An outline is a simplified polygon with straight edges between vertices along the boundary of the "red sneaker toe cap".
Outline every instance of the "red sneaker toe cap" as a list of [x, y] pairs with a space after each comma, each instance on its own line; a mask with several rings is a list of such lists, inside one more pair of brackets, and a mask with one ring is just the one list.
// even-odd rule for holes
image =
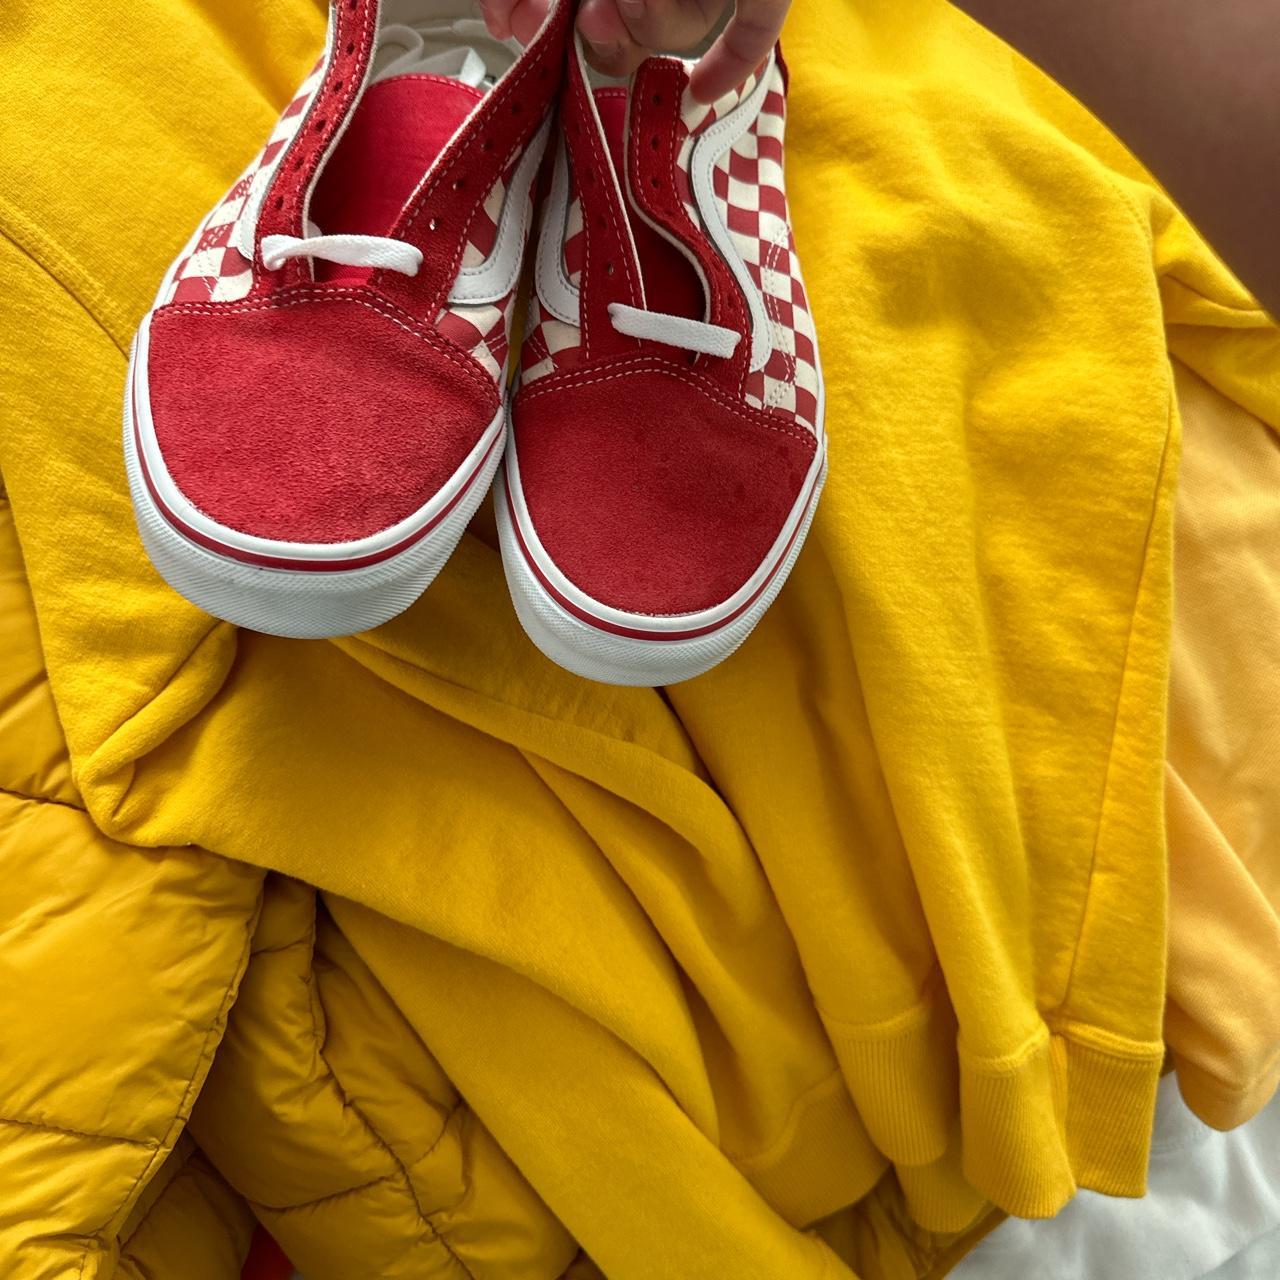
[[208, 309], [166, 308], [154, 314], [150, 327], [147, 384], [156, 440], [172, 480], [193, 505], [223, 526], [259, 537], [302, 543], [346, 542], [372, 535], [406, 518], [430, 500], [461, 465], [498, 412], [500, 402], [491, 383], [467, 357], [421, 335], [371, 302], [353, 296]]
[[637, 371], [536, 382], [518, 397], [514, 417], [521, 489], [538, 539], [564, 575], [587, 595], [611, 607], [642, 615], [692, 614], [730, 598], [757, 570], [773, 546], [801, 494], [817, 446], [813, 436], [778, 417], [733, 406], [679, 371], [651, 366]]

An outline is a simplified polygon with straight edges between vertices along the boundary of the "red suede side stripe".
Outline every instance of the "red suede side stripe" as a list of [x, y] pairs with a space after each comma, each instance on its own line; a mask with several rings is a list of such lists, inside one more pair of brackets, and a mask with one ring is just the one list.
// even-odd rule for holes
[[[323, 80], [311, 100], [306, 118], [290, 144], [288, 153], [273, 177], [263, 204], [255, 236], [257, 246], [267, 234], [304, 234], [303, 207], [320, 162], [344, 123], [363, 85], [367, 66], [373, 55], [379, 20], [379, 0], [345, 0], [331, 9], [332, 49]], [[310, 267], [302, 258], [287, 263], [277, 272], [257, 271], [255, 290], [268, 291], [290, 284], [310, 282]], [[261, 268], [260, 248], [255, 253], [256, 265]]]
[[[515, 511], [508, 480], [505, 489], [507, 509], [524, 559], [544, 589], [567, 612], [596, 629], [619, 636], [658, 642], [691, 639], [717, 632], [732, 623], [753, 605], [767, 588], [785, 562], [805, 523], [801, 519], [764, 580], [746, 601], [722, 620], [702, 627], [679, 631], [652, 631], [620, 625], [599, 618], [569, 600], [548, 579], [536, 562], [523, 536]], [[821, 469], [810, 483], [805, 499], [804, 509], [811, 505]]]
[[567, 56], [567, 79], [560, 103], [561, 127], [570, 162], [574, 190], [582, 208], [583, 265], [580, 285], [583, 357], [591, 361], [640, 352], [638, 340], [624, 336], [613, 327], [608, 314], [609, 305], [615, 302], [638, 307], [644, 305], [644, 292], [629, 230], [629, 217], [617, 187], [608, 148], [598, 126], [590, 89], [575, 46], [572, 41]]
[[[751, 318], [741, 290], [718, 250], [702, 229], [691, 221], [675, 182], [680, 138], [680, 106], [689, 78], [681, 64], [667, 57], [654, 57], [640, 64], [630, 96], [630, 134], [626, 150], [631, 197], [646, 215], [692, 252], [699, 262], [708, 285], [711, 322], [750, 336]], [[738, 394], [747, 375], [752, 343], [748, 339], [729, 359], [703, 363], [703, 373], [724, 385], [732, 394]]]
[[190, 541], [224, 557], [260, 567], [308, 572], [330, 572], [357, 569], [383, 562], [406, 550], [420, 541], [438, 525], [459, 503], [482, 473], [502, 437], [499, 432], [463, 485], [447, 505], [424, 525], [393, 545], [378, 552], [339, 560], [309, 560], [270, 556], [241, 549], [221, 542], [193, 528], [174, 513], [164, 502], [155, 485], [147, 467], [138, 424], [136, 374], [131, 385], [135, 450], [146, 487], [157, 508], [171, 526]]
[[414, 278], [380, 269], [371, 278], [374, 288], [412, 313], [434, 321], [453, 286], [464, 251], [467, 232], [495, 181], [529, 144], [557, 99], [563, 72], [565, 46], [576, 6], [569, 0], [552, 0], [548, 16], [535, 39], [525, 48], [511, 70], [484, 97], [457, 135], [445, 146], [389, 234], [422, 248], [425, 260]]

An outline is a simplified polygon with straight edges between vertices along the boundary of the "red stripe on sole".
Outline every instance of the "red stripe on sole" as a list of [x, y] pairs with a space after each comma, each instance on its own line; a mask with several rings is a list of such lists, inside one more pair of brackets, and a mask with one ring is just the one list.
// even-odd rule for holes
[[[764, 580], [746, 601], [723, 619], [705, 626], [681, 631], [653, 631], [616, 624], [597, 617], [568, 599], [551, 583], [535, 561], [523, 536], [512, 499], [510, 477], [506, 476], [504, 488], [509, 517], [524, 559], [542, 587], [558, 605], [577, 619], [598, 630], [623, 637], [658, 642], [699, 638], [725, 628], [747, 611], [762, 595], [785, 562], [806, 522], [801, 519]], [[821, 472], [820, 468], [810, 485], [804, 509], [809, 509]]]

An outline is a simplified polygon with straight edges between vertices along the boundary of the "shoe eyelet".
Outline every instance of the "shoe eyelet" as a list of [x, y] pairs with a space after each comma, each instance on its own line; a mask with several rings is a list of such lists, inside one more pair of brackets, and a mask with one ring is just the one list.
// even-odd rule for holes
[[491, 151], [493, 147], [493, 143], [491, 138], [486, 138], [482, 140], [481, 146], [481, 150], [486, 153]]
[[512, 115], [517, 115], [521, 113], [523, 109], [523, 104], [517, 101], [511, 103], [510, 111]]
[[650, 140], [651, 149], [658, 149], [660, 145], [660, 138], [655, 134]]
[[458, 177], [452, 184], [452, 189], [455, 191], [460, 191], [464, 185], [464, 180]]
[[615, 273], [615, 265], [612, 261], [605, 264], [605, 269], [606, 275], [612, 277]]
[[651, 100], [653, 105], [657, 106], [661, 105], [661, 95], [658, 93], [653, 93]]
[[342, 79], [335, 81], [331, 88], [331, 93], [337, 94], [341, 89], [344, 83]]
[[327, 119], [322, 118], [314, 123], [314, 131], [318, 133], [323, 132], [327, 124]]
[[660, 186], [658, 177], [655, 175], [650, 177], [650, 185], [653, 189], [657, 189]]
[[283, 209], [285, 201], [283, 195], [276, 197], [274, 204], [275, 209], [279, 211]]
[[434, 217], [431, 217], [428, 222], [428, 230], [434, 232], [438, 227], [438, 219]]
[[353, 55], [356, 47], [354, 42], [350, 42], [346, 45], [345, 52], [347, 56]]

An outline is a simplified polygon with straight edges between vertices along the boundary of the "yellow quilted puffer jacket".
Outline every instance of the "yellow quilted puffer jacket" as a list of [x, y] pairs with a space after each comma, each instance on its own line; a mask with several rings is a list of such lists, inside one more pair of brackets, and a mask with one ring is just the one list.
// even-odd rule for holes
[[577, 1247], [461, 1099], [309, 887], [192, 848], [141, 850], [110, 840], [95, 829], [77, 793], [43, 664], [38, 629], [7, 501], [0, 500], [0, 940], [0, 1268], [6, 1279], [237, 1280], [256, 1215], [311, 1280], [439, 1276], [497, 1280], [544, 1280], [569, 1268]]

